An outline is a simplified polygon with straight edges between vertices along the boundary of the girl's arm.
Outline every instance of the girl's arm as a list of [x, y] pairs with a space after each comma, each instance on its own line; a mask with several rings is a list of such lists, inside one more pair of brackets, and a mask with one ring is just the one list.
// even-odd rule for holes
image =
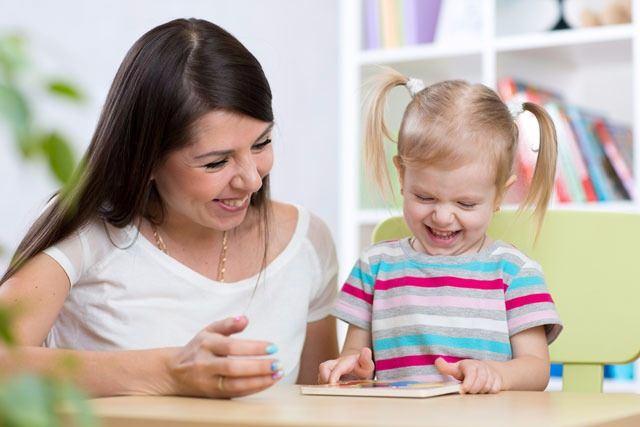
[[341, 357], [355, 354], [359, 354], [364, 347], [371, 348], [372, 343], [371, 340], [371, 332], [360, 328], [353, 325], [349, 325], [343, 348], [340, 354]]
[[336, 358], [338, 354], [338, 348], [336, 328], [336, 322], [334, 316], [329, 316], [321, 320], [314, 322], [308, 323], [306, 331], [306, 337], [302, 353], [300, 365], [300, 369], [297, 381], [298, 384], [312, 384], [316, 383], [318, 376], [318, 367], [323, 361]]
[[374, 377], [375, 367], [372, 357], [371, 346], [371, 332], [350, 324], [340, 358], [326, 361], [320, 365], [319, 369], [318, 378], [318, 383], [337, 383], [343, 375], [347, 375], [361, 379], [370, 379]]
[[511, 344], [513, 355], [513, 360], [506, 362], [496, 362], [488, 361], [487, 363], [495, 368], [499, 373], [503, 380], [502, 390], [526, 390], [543, 391], [548, 385], [550, 374], [550, 362], [547, 341], [545, 331], [543, 325], [525, 330], [511, 337]]
[[502, 390], [524, 390], [543, 391], [548, 384], [550, 372], [550, 364], [546, 336], [543, 325], [525, 330], [511, 337], [511, 345], [514, 359], [506, 362], [487, 361], [467, 359], [454, 363], [448, 363], [440, 358], [436, 360], [436, 367], [443, 374], [450, 375], [457, 379], [462, 381], [461, 392], [466, 393], [496, 393]]
[[229, 355], [263, 355], [267, 353], [269, 342], [232, 339], [230, 335], [242, 331], [247, 325], [248, 321], [245, 317], [231, 318], [211, 324], [200, 332], [184, 347], [168, 348], [137, 351], [121, 351], [101, 352], [52, 349], [41, 346], [59, 313], [70, 289], [69, 279], [60, 265], [46, 254], [39, 254], [28, 262], [13, 276], [0, 286], [0, 304], [16, 310], [12, 328], [19, 347], [11, 352], [0, 347], [0, 370], [7, 372], [25, 370], [46, 374], [61, 373], [60, 365], [68, 365], [64, 360], [71, 355], [75, 363], [71, 372], [67, 374], [94, 396], [104, 396], [128, 394], [170, 394], [217, 397], [228, 397], [244, 395], [259, 391], [275, 383], [282, 373], [272, 372], [273, 359], [238, 359], [225, 357]]

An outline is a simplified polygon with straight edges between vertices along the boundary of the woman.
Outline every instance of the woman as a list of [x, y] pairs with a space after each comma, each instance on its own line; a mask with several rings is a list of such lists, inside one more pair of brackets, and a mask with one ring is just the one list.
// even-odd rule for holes
[[94, 395], [163, 394], [220, 397], [242, 396], [262, 390], [279, 381], [315, 382], [319, 362], [336, 356], [335, 320], [327, 316], [336, 293], [337, 264], [332, 240], [324, 224], [302, 208], [270, 201], [268, 177], [273, 161], [271, 134], [273, 122], [270, 87], [256, 58], [229, 33], [205, 20], [180, 19], [158, 26], [141, 37], [127, 54], [115, 78], [77, 180], [53, 199], [18, 246], [12, 264], [0, 282], [0, 303], [21, 307], [15, 323], [23, 363], [33, 369], [48, 371], [66, 354], [80, 361], [76, 379]]

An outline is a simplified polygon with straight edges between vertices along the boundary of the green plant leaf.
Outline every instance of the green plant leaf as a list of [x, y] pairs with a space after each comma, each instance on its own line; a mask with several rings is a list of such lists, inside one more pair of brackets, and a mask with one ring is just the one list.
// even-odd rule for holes
[[70, 145], [65, 138], [55, 131], [44, 135], [41, 145], [42, 149], [46, 156], [51, 170], [54, 174], [60, 183], [64, 184], [68, 182], [72, 176], [75, 165], [75, 157]]
[[4, 306], [0, 306], [0, 341], [6, 345], [11, 346], [15, 344], [15, 340], [11, 328], [11, 323], [13, 316], [13, 311], [9, 308]]
[[74, 421], [73, 425], [79, 427], [93, 427], [97, 425], [96, 421], [91, 410], [90, 406], [87, 401], [88, 396], [72, 384], [68, 382], [58, 382], [54, 388], [56, 395], [55, 400], [59, 403], [63, 403], [70, 411], [68, 412]]
[[51, 94], [71, 100], [79, 102], [84, 100], [84, 96], [78, 88], [71, 83], [60, 80], [51, 80], [47, 85], [47, 89]]
[[16, 87], [0, 83], [0, 115], [5, 119], [12, 130], [17, 136], [23, 135], [28, 132], [28, 130], [30, 123], [30, 112], [26, 98]]
[[0, 421], [2, 425], [14, 427], [52, 427], [60, 425], [54, 412], [53, 397], [50, 383], [46, 380], [30, 374], [25, 374], [12, 377], [0, 387]]
[[0, 37], [0, 71], [5, 81], [9, 82], [13, 80], [17, 72], [28, 67], [28, 61], [25, 49], [26, 42], [24, 38], [18, 35], [14, 34]]

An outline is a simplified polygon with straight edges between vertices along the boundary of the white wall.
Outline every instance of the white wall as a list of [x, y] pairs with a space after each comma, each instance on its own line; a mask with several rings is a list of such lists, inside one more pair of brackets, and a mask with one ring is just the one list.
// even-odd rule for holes
[[[88, 102], [81, 107], [53, 104], [41, 98], [38, 103], [41, 122], [56, 126], [72, 139], [79, 155], [88, 144], [112, 79], [127, 50], [139, 36], [156, 25], [177, 17], [195, 17], [210, 20], [234, 34], [262, 63], [272, 88], [278, 130], [275, 143], [276, 165], [271, 176], [274, 198], [304, 205], [322, 217], [335, 233], [338, 223], [338, 15], [338, 0], [99, 0], [16, 1], [4, 0], [0, 13], [0, 33], [16, 31], [25, 35], [29, 40], [34, 59], [44, 71], [67, 77], [78, 83], [88, 94]], [[6, 130], [0, 122], [0, 245], [11, 251], [47, 198], [56, 188], [44, 165], [25, 164], [21, 161]], [[8, 253], [0, 257], [0, 271], [6, 265]]]

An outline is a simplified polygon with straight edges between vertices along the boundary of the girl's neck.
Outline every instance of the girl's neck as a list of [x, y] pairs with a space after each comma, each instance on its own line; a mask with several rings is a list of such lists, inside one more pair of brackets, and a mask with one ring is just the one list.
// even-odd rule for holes
[[429, 253], [423, 245], [413, 235], [409, 240], [409, 244], [415, 251], [419, 252], [424, 253], [431, 256], [458, 256], [471, 255], [479, 253], [485, 248], [491, 245], [492, 241], [490, 237], [485, 233], [480, 239], [468, 248], [464, 249], [460, 252], [451, 253], [447, 254], [433, 254]]

